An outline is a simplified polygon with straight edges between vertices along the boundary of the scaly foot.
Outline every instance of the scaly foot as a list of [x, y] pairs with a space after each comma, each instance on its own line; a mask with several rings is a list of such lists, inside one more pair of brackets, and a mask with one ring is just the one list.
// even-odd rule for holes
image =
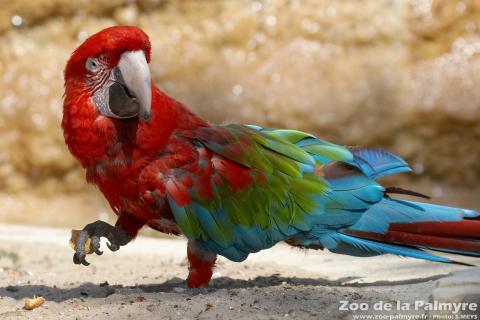
[[86, 260], [85, 244], [88, 239], [90, 239], [93, 247], [93, 251], [99, 256], [103, 253], [100, 249], [100, 238], [104, 237], [108, 239], [107, 247], [112, 251], [117, 251], [122, 246], [126, 244], [133, 239], [121, 228], [117, 226], [113, 226], [103, 221], [98, 220], [85, 226], [76, 240], [75, 247], [75, 253], [73, 257], [73, 262], [76, 264], [82, 264], [86, 266], [90, 264]]

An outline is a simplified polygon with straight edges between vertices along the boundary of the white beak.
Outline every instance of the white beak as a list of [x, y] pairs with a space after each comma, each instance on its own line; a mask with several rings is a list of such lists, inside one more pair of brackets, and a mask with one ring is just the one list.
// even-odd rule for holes
[[122, 54], [118, 65], [124, 81], [128, 89], [136, 98], [140, 106], [139, 116], [141, 120], [148, 121], [150, 117], [151, 111], [152, 96], [151, 87], [151, 77], [149, 67], [142, 49], [137, 51], [130, 51]]

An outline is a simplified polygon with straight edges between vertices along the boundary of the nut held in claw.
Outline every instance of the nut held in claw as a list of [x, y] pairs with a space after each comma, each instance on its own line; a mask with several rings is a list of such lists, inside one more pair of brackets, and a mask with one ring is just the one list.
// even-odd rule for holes
[[[71, 237], [69, 242], [72, 249], [76, 251], [76, 245], [77, 239], [81, 231], [82, 230], [73, 230], [72, 228], [71, 233]], [[85, 243], [85, 254], [92, 254], [94, 251], [94, 249], [90, 238], [88, 238]]]
[[40, 306], [46, 301], [45, 298], [44, 298], [40, 296], [38, 297], [34, 296], [33, 298], [29, 298], [25, 299], [24, 304], [24, 309], [28, 310], [32, 310], [39, 307]]

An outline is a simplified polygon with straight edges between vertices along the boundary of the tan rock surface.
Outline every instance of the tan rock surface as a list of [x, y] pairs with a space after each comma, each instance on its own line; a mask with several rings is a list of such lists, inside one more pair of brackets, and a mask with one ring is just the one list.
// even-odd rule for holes
[[[480, 150], [480, 38], [479, 30], [480, 6], [479, 0], [463, 1], [396, 0], [358, 1], [309, 0], [305, 1], [268, 0], [264, 1], [122, 1], [67, 1], [63, 0], [15, 1], [0, 0], [0, 207], [0, 218], [5, 221], [78, 226], [110, 210], [94, 189], [85, 185], [83, 174], [64, 146], [60, 126], [63, 87], [62, 70], [72, 50], [86, 37], [104, 27], [115, 24], [137, 24], [150, 34], [153, 46], [152, 73], [157, 84], [207, 118], [216, 122], [229, 121], [308, 130], [337, 143], [386, 147], [409, 160], [422, 179], [419, 190], [435, 195], [435, 200], [479, 208]], [[412, 183], [412, 179], [398, 178], [394, 182]]]

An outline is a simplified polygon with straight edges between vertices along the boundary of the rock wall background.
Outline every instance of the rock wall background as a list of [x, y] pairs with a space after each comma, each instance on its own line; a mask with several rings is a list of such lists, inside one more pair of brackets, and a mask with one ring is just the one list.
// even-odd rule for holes
[[387, 182], [414, 185], [421, 191], [433, 194], [436, 201], [480, 208], [480, 25], [480, 0], [410, 0], [346, 1], [324, 0], [224, 0], [137, 0], [68, 1], [64, 0], [0, 0], [0, 220], [8, 222], [25, 222], [49, 225], [81, 226], [95, 218], [112, 219], [107, 205], [93, 187], [86, 185], [83, 173], [64, 145], [60, 126], [63, 86], [62, 70], [71, 52], [89, 35], [107, 26], [118, 24], [133, 24], [142, 27], [150, 35], [153, 49], [152, 70], [155, 83], [187, 105], [213, 122], [231, 121], [307, 130], [342, 144], [384, 147], [406, 158], [415, 169], [415, 174], [401, 176]]

